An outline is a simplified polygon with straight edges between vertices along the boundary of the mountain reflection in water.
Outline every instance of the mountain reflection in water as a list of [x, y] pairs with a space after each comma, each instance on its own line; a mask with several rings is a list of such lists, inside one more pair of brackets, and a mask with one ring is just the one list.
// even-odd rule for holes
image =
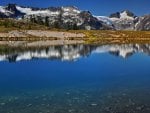
[[21, 50], [16, 49], [18, 48], [14, 48], [10, 50], [9, 49], [11, 48], [6, 48], [8, 49], [4, 51], [0, 51], [0, 61], [4, 61], [15, 62], [24, 60], [41, 59], [57, 60], [66, 61], [74, 61], [79, 59], [79, 58], [88, 56], [93, 53], [109, 53], [112, 55], [119, 56], [123, 58], [126, 58], [131, 56], [136, 53], [143, 53], [149, 55], [150, 53], [150, 45], [148, 44], [123, 44], [121, 45], [71, 45], [55, 46], [51, 46], [43, 48], [36, 47], [38, 48], [28, 48]]

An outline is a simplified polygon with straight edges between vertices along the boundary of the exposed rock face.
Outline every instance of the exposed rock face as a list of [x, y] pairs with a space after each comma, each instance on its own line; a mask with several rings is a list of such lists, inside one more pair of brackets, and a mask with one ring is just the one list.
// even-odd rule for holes
[[94, 29], [106, 29], [105, 25], [101, 24], [103, 23], [96, 18], [94, 17], [93, 16], [89, 11], [81, 11], [75, 7], [63, 7], [59, 8], [49, 8], [49, 10], [51, 13], [52, 14], [47, 14], [45, 17], [45, 14], [40, 14], [40, 17], [39, 14], [33, 14], [25, 15], [24, 18], [26, 20], [34, 21], [38, 23], [43, 23], [50, 27], [60, 28], [69, 29], [85, 29], [89, 30]]
[[4, 13], [0, 12], [0, 18], [7, 18], [7, 17]]
[[136, 15], [132, 12], [128, 10], [125, 10], [123, 11], [110, 14], [109, 18], [119, 18], [119, 19], [121, 18], [126, 19], [124, 18], [128, 19], [126, 18], [130, 19], [129, 18], [131, 19], [136, 17]]
[[124, 11], [115, 13], [110, 15], [110, 19], [112, 20], [113, 24], [114, 25], [116, 30], [134, 30], [135, 26], [134, 19], [135, 21], [136, 16], [131, 12], [127, 10]]
[[120, 18], [120, 14], [121, 13], [118, 12], [110, 14], [109, 18]]
[[6, 18], [23, 19], [27, 21], [30, 21], [34, 23], [43, 24], [50, 27], [50, 28], [54, 28], [73, 29], [85, 29], [89, 30], [94, 29], [101, 29], [106, 30], [110, 29], [117, 30], [148, 30], [150, 29], [149, 24], [150, 19], [149, 15], [143, 16], [144, 17], [139, 17], [135, 16], [135, 14], [127, 10], [121, 11], [122, 12], [117, 12], [112, 14], [108, 17], [102, 16], [94, 16], [88, 11], [82, 11], [78, 9], [79, 8], [73, 6], [61, 7], [38, 8], [20, 6], [13, 4], [9, 4], [6, 6], [0, 6], [0, 18]]
[[[136, 16], [134, 13], [128, 10], [125, 10], [126, 14], [128, 15], [126, 16], [133, 17], [135, 18]], [[123, 13], [124, 11], [120, 12]]]
[[104, 27], [101, 22], [96, 19], [98, 18], [93, 17], [91, 13], [88, 11], [82, 11], [79, 15], [80, 19], [81, 17], [83, 21], [83, 24], [80, 26], [83, 28], [88, 29], [89, 26], [89, 29], [106, 29], [102, 27]]
[[57, 7], [41, 8], [36, 8], [19, 6], [14, 4], [9, 4], [5, 7], [1, 6], [0, 15], [1, 18], [18, 18], [23, 19], [27, 21], [29, 21], [40, 24], [43, 24], [50, 27], [55, 28], [72, 29], [106, 29], [105, 26], [107, 25], [104, 25], [88, 11], [82, 11], [77, 8], [73, 6], [63, 7]]
[[16, 18], [24, 15], [24, 13], [22, 13], [18, 10], [17, 9], [15, 4], [8, 4], [8, 5], [4, 7], [5, 6], [0, 6], [0, 17], [3, 18]]
[[135, 27], [136, 30], [146, 30], [144, 31], [149, 30], [150, 30], [150, 15], [146, 15], [142, 17], [139, 17]]
[[[108, 17], [104, 16], [95, 16], [98, 20], [102, 21], [106, 24], [104, 25], [107, 25], [113, 29], [118, 30], [137, 30], [136, 25], [137, 27], [137, 23], [142, 24], [140, 23], [139, 22], [139, 18], [140, 18], [142, 17], [138, 17], [133, 13], [127, 10], [123, 10], [125, 11], [117, 12], [112, 14]], [[141, 26], [145, 27], [144, 26], [143, 23]], [[141, 28], [140, 30], [142, 30]]]

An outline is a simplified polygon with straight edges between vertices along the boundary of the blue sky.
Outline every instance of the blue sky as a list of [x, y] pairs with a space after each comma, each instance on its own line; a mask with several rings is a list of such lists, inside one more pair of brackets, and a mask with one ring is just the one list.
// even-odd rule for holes
[[67, 6], [71, 5], [76, 6], [83, 10], [87, 10], [91, 11], [94, 15], [109, 15], [109, 14], [117, 11], [121, 11], [125, 9], [131, 10], [133, 12], [137, 15], [139, 15], [150, 14], [150, 0], [0, 0], [0, 5], [5, 5], [9, 3], [14, 3], [27, 6], [40, 7], [58, 6]]

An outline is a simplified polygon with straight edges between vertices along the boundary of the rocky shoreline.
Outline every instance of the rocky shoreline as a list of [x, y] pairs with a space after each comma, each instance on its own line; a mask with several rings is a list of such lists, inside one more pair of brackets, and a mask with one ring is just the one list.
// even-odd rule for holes
[[0, 45], [3, 45], [16, 46], [24, 44], [28, 46], [43, 46], [56, 45], [73, 44], [79, 44], [84, 43], [83, 39], [81, 39], [85, 37], [85, 34], [81, 33], [62, 32], [56, 31], [52, 31], [44, 30], [46, 31], [40, 30], [12, 30], [14, 31], [10, 31], [6, 33], [0, 33]]
[[85, 35], [82, 33], [74, 33], [66, 32], [52, 31], [44, 30], [46, 31], [40, 30], [13, 30], [11, 31], [7, 32], [9, 33], [0, 33], [0, 38], [6, 38], [4, 37], [8, 38], [7, 37], [11, 38], [20, 37], [30, 37], [28, 36], [32, 37], [30, 36], [36, 37], [41, 37], [39, 38], [44, 37], [50, 38], [53, 37], [64, 39], [63, 38], [75, 37], [73, 38], [78, 37], [83, 38]]

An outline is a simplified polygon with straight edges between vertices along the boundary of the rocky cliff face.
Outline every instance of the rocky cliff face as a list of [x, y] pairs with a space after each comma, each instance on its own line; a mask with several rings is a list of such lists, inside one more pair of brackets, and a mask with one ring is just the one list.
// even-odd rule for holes
[[23, 13], [18, 10], [17, 9], [15, 4], [9, 4], [6, 6], [0, 6], [0, 18], [16, 18], [21, 17], [25, 14]]
[[109, 17], [101, 16], [97, 16], [98, 19], [102, 21], [106, 24], [113, 27], [113, 29], [120, 30], [150, 30], [150, 15], [147, 15], [139, 17], [137, 16], [133, 13], [127, 10], [125, 10], [123, 11], [110, 14], [110, 16]]
[[135, 15], [135, 14], [127, 10], [125, 10], [123, 11], [114, 13], [110, 14], [110, 15], [109, 17], [103, 16], [96, 16], [98, 19], [102, 21], [107, 25], [116, 30], [136, 30], [135, 27], [138, 21], [138, 17], [136, 16]]
[[23, 19], [27, 21], [29, 21], [40, 24], [43, 24], [52, 28], [56, 28], [71, 29], [89, 29], [87, 30], [96, 29], [108, 29], [106, 25], [105, 25], [91, 14], [89, 11], [82, 11], [77, 8], [73, 6], [62, 7], [58, 7], [40, 8], [36, 8], [19, 6], [14, 4], [9, 4], [6, 6], [1, 6], [0, 9], [0, 18], [8, 18]]
[[137, 20], [137, 24], [136, 22], [135, 29], [138, 30], [146, 30], [144, 31], [148, 30], [149, 32], [150, 28], [150, 15], [146, 15], [141, 17], [140, 16]]
[[109, 16], [112, 22], [115, 27], [116, 30], [134, 30], [135, 28], [135, 20], [136, 16], [131, 12], [127, 10], [124, 11], [115, 13], [114, 13]]

